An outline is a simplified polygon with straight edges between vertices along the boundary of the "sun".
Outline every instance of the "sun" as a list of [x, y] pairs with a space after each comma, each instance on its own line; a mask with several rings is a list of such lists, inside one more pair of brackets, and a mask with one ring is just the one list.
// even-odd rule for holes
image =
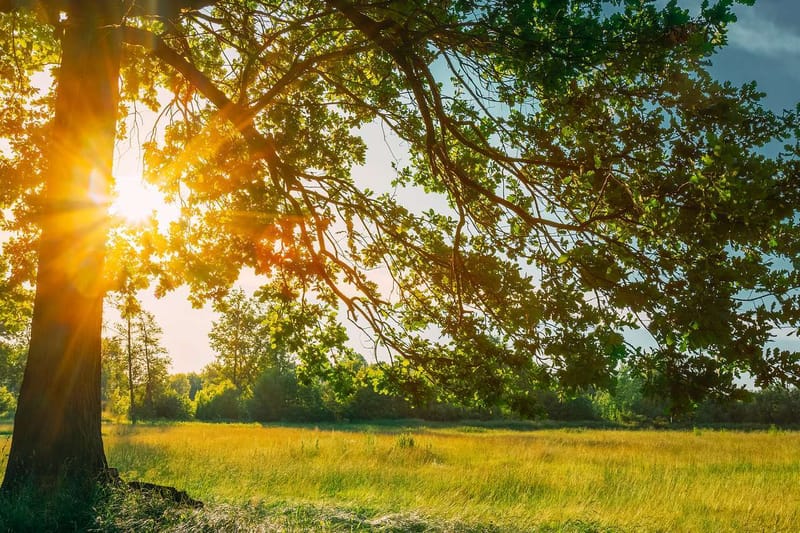
[[146, 183], [140, 175], [130, 174], [117, 175], [115, 186], [115, 197], [109, 209], [110, 214], [120, 218], [127, 224], [140, 224], [153, 215], [160, 216], [170, 210], [161, 193], [154, 187]]

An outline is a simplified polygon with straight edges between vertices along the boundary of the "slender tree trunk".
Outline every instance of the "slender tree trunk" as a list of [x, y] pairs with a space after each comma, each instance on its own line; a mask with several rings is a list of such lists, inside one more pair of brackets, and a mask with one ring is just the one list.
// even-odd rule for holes
[[102, 305], [104, 290], [102, 277], [107, 220], [107, 206], [115, 137], [121, 45], [116, 27], [121, 21], [120, 1], [73, 0], [69, 2], [62, 53], [48, 159], [45, 196], [42, 214], [37, 283], [28, 360], [20, 392], [9, 459], [2, 488], [10, 492], [25, 486], [49, 492], [65, 484], [89, 489], [108, 471], [101, 435], [101, 408], [100, 397]]
[[237, 303], [236, 333], [235, 344], [233, 363], [233, 384], [237, 390], [241, 390], [241, 387], [239, 385], [237, 373], [237, 366], [239, 358], [239, 348], [240, 342], [239, 338], [240, 322], [241, 318], [240, 315], [241, 311]]
[[131, 317], [128, 313], [127, 320], [127, 350], [128, 372], [128, 378], [129, 398], [130, 402], [129, 409], [129, 417], [132, 424], [136, 425], [136, 415], [134, 399], [133, 367], [131, 324]]
[[145, 399], [151, 417], [154, 411], [153, 407], [152, 386], [152, 373], [149, 349], [149, 341], [147, 333], [147, 326], [144, 317], [140, 315], [141, 324], [143, 336], [143, 341], [144, 357], [146, 368], [146, 380]]

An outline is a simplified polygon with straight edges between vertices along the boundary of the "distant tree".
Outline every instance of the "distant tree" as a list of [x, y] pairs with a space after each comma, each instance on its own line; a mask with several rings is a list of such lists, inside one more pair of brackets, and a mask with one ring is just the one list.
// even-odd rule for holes
[[135, 393], [135, 376], [140, 373], [137, 365], [138, 361], [135, 355], [133, 327], [137, 314], [141, 312], [141, 307], [129, 278], [126, 277], [119, 298], [116, 303], [120, 315], [124, 322], [114, 326], [116, 342], [124, 347], [126, 370], [128, 398], [128, 417], [132, 423], [136, 424]]
[[263, 322], [266, 309], [257, 299], [247, 297], [242, 290], [233, 290], [230, 294], [215, 304], [214, 308], [219, 314], [219, 319], [213, 322], [209, 335], [210, 345], [216, 353], [217, 365], [225, 379], [229, 379], [237, 389], [243, 390], [252, 386], [259, 372], [267, 366], [275, 365], [280, 357], [271, 345], [269, 333]]
[[169, 388], [177, 394], [189, 398], [192, 391], [192, 385], [187, 374], [181, 373], [176, 374], [171, 374], [169, 377]]
[[281, 371], [275, 367], [264, 371], [260, 376], [253, 388], [253, 395], [248, 404], [248, 411], [253, 420], [263, 422], [270, 422], [284, 420], [297, 420], [302, 418], [302, 408], [296, 375], [292, 372]]
[[168, 370], [171, 360], [162, 343], [163, 331], [156, 321], [153, 313], [143, 311], [138, 314], [134, 332], [136, 345], [142, 370], [143, 403], [145, 412], [152, 416], [155, 411], [155, 400], [157, 395], [163, 394], [167, 386]]
[[104, 336], [102, 343], [102, 374], [101, 379], [102, 391], [101, 396], [107, 410], [115, 415], [125, 415], [131, 417], [131, 383], [129, 379], [129, 369], [127, 356], [122, 339], [114, 336]]
[[246, 416], [246, 410], [241, 391], [230, 380], [223, 380], [203, 387], [196, 396], [196, 418], [200, 420], [243, 420]]
[[8, 278], [0, 279], [0, 387], [4, 387], [13, 397], [18, 393], [22, 379], [26, 360], [30, 331], [30, 324], [32, 313], [33, 293], [22, 285], [20, 280], [15, 278], [15, 274], [8, 264], [4, 264], [4, 259], [0, 256], [0, 273], [8, 273]]
[[[252, 297], [248, 297], [240, 290], [234, 290], [214, 306], [220, 317], [214, 322], [209, 336], [211, 346], [217, 353], [213, 370], [223, 379], [229, 379], [238, 390], [250, 391], [263, 372], [271, 369], [283, 374], [298, 371], [300, 379], [309, 383], [317, 378], [334, 377], [345, 370], [348, 361], [354, 358], [361, 360], [347, 345], [347, 333], [339, 322], [335, 308], [323, 302], [311, 302], [304, 299], [287, 298], [279, 285], [265, 285]], [[340, 363], [345, 366], [336, 370]]]
[[153, 314], [138, 307], [133, 314], [122, 313], [123, 322], [114, 325], [114, 337], [106, 342], [108, 350], [107, 365], [107, 372], [117, 374], [124, 372], [129, 400], [129, 417], [134, 424], [139, 414], [154, 417], [157, 398], [166, 392], [168, 385], [168, 370], [171, 360], [162, 344], [163, 331], [157, 323]]
[[191, 401], [195, 400], [196, 395], [198, 391], [202, 388], [202, 379], [200, 375], [194, 372], [191, 372], [186, 376], [189, 383], [189, 387], [188, 396]]

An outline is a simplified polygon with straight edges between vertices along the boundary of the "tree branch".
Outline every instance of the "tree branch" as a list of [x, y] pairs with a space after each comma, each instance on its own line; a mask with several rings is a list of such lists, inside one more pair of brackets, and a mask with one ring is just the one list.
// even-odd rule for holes
[[252, 120], [257, 112], [234, 102], [209, 78], [188, 60], [171, 48], [157, 35], [147, 30], [127, 26], [121, 28], [123, 41], [129, 44], [143, 47], [184, 76], [186, 80], [218, 109], [221, 117], [230, 121], [236, 130], [243, 135], [254, 156], [265, 160], [275, 178], [279, 175], [279, 170], [284, 166], [277, 154], [274, 142], [271, 136], [261, 134], [255, 127]]

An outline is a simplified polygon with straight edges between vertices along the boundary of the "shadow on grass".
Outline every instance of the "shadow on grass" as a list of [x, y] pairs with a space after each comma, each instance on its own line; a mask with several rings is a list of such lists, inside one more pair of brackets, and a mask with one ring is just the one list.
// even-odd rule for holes
[[[273, 422], [256, 424], [262, 427], [313, 429], [332, 431], [396, 434], [408, 431], [445, 430], [454, 430], [466, 433], [478, 433], [491, 430], [530, 432], [549, 430], [583, 431], [594, 430], [656, 431], [689, 431], [700, 429], [715, 431], [755, 432], [764, 431], [800, 431], [800, 425], [784, 425], [748, 423], [709, 423], [677, 422], [666, 424], [648, 422], [642, 423], [619, 423], [602, 420], [559, 421], [549, 420], [486, 420], [434, 421], [418, 419], [389, 419], [381, 420], [333, 422]], [[223, 421], [207, 421], [206, 423], [227, 423]]]
[[0, 531], [27, 532], [68, 531], [88, 531], [94, 523], [96, 503], [103, 497], [99, 492], [86, 495], [66, 490], [62, 490], [48, 496], [44, 496], [37, 491], [26, 489], [18, 489], [13, 495], [0, 492]]
[[472, 420], [450, 421], [433, 421], [418, 419], [388, 419], [383, 420], [308, 423], [282, 422], [263, 423], [259, 426], [267, 428], [271, 427], [313, 429], [349, 432], [365, 432], [395, 434], [413, 430], [421, 431], [430, 430], [458, 430], [466, 433], [473, 432], [477, 433], [490, 430], [500, 430], [526, 432], [541, 430], [564, 429], [627, 429], [627, 426], [604, 421], [584, 421], [566, 422], [545, 420], [541, 421], [513, 420]]
[[[373, 511], [288, 503], [250, 503], [239, 506], [221, 504], [211, 505], [198, 509], [176, 506], [173, 502], [135, 492], [115, 490], [96, 511], [95, 520], [89, 531], [125, 532], [129, 531], [192, 532], [242, 531], [253, 532], [265, 531], [386, 532], [456, 532], [465, 533], [518, 531], [504, 526], [490, 523], [474, 524], [437, 519], [413, 513], [378, 514]], [[589, 523], [577, 522], [538, 526], [536, 531], [547, 533], [556, 531], [565, 533], [610, 532], [614, 530]]]
[[172, 428], [185, 424], [200, 424], [244, 426], [267, 428], [290, 428], [363, 433], [395, 434], [410, 431], [441, 430], [452, 430], [477, 433], [494, 429], [501, 430], [525, 432], [541, 430], [564, 429], [586, 430], [591, 429], [635, 429], [628, 426], [605, 421], [583, 421], [567, 422], [561, 421], [489, 420], [434, 421], [419, 419], [383, 419], [358, 421], [327, 421], [309, 422], [279, 421], [262, 423], [222, 419], [218, 420], [174, 421], [167, 420], [141, 421], [135, 425], [127, 424], [118, 424], [104, 427], [104, 435], [112, 434], [122, 437], [135, 434], [142, 429], [164, 432]]

